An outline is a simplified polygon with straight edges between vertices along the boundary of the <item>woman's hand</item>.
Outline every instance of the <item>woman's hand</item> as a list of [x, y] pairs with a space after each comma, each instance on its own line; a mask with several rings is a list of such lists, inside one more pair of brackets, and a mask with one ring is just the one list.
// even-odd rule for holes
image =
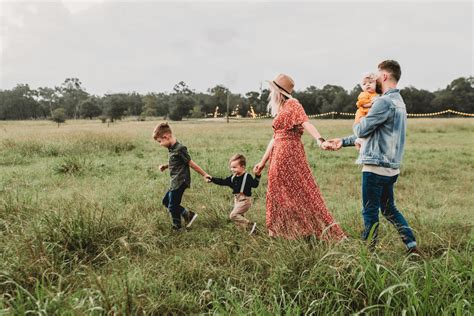
[[265, 163], [263, 162], [259, 162], [258, 164], [254, 166], [253, 171], [256, 174], [261, 174], [262, 170], [265, 168]]

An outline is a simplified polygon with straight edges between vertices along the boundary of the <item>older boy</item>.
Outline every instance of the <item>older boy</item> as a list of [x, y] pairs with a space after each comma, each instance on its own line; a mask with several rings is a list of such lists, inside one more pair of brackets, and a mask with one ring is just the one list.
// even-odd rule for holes
[[163, 199], [162, 203], [170, 212], [172, 219], [172, 228], [175, 230], [181, 230], [181, 216], [184, 220], [187, 228], [190, 227], [197, 217], [197, 214], [184, 208], [181, 203], [184, 192], [191, 184], [190, 167], [205, 178], [210, 176], [206, 172], [193, 161], [192, 161], [187, 149], [183, 144], [179, 143], [173, 134], [171, 129], [168, 123], [160, 123], [154, 130], [153, 135], [153, 139], [158, 142], [161, 146], [168, 148], [169, 156], [169, 163], [158, 166], [161, 172], [169, 168], [171, 178], [170, 187]]

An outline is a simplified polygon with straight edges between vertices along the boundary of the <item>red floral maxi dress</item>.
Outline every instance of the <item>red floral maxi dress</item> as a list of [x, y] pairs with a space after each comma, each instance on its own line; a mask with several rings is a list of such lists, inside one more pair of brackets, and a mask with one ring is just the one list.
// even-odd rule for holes
[[321, 195], [319, 188], [314, 179], [306, 158], [303, 144], [301, 138], [303, 131], [302, 123], [307, 122], [308, 118], [301, 104], [295, 99], [288, 99], [280, 109], [279, 113], [273, 121], [274, 137], [274, 142], [271, 154], [268, 175], [268, 186], [266, 200], [266, 223], [270, 236], [280, 236], [290, 239], [312, 235], [324, 240], [341, 240], [345, 235], [340, 226], [334, 220], [329, 212]]

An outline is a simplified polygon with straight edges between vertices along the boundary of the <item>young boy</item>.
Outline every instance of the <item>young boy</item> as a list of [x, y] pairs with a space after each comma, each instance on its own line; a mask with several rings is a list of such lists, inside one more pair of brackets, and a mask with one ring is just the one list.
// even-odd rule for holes
[[186, 189], [190, 187], [191, 182], [190, 167], [206, 179], [210, 176], [197, 165], [191, 158], [185, 146], [178, 142], [173, 133], [168, 123], [160, 123], [154, 130], [153, 135], [153, 139], [158, 142], [161, 146], [168, 148], [169, 154], [169, 163], [158, 167], [162, 173], [165, 169], [169, 169], [171, 178], [170, 187], [163, 199], [162, 203], [170, 212], [172, 219], [172, 228], [175, 230], [181, 230], [181, 216], [184, 220], [187, 228], [189, 228], [197, 217], [197, 214], [184, 208], [181, 204], [182, 197]]
[[[259, 184], [260, 174], [255, 174], [255, 178], [254, 178], [246, 172], [246, 158], [240, 154], [236, 154], [230, 158], [229, 163], [232, 175], [224, 179], [208, 176], [207, 178], [212, 182], [218, 185], [231, 187], [233, 189], [234, 199], [234, 207], [229, 216], [231, 220], [233, 220], [236, 225], [246, 230], [247, 230], [251, 222], [243, 216], [248, 211], [252, 204], [251, 197], [251, 188], [257, 188]], [[254, 234], [256, 227], [256, 223], [253, 222], [248, 234]]]
[[[367, 73], [362, 77], [361, 87], [363, 91], [359, 94], [357, 103], [355, 104], [358, 108], [355, 118], [355, 123], [359, 123], [361, 118], [367, 115], [376, 97], [378, 96], [376, 92], [376, 75], [372, 73]], [[356, 148], [360, 149], [364, 142], [364, 139], [358, 138], [355, 142]]]

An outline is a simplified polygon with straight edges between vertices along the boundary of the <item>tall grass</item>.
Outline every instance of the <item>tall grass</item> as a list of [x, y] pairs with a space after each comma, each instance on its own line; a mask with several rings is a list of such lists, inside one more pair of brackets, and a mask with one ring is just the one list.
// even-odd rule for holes
[[[410, 120], [405, 161], [396, 191], [398, 205], [414, 229], [425, 258], [407, 257], [395, 229], [382, 219], [380, 229], [380, 242], [374, 254], [358, 238], [362, 225], [360, 213], [360, 170], [353, 163], [356, 153], [352, 148], [335, 153], [318, 151], [308, 137], [304, 137], [308, 160], [330, 210], [350, 236], [349, 240], [335, 245], [313, 240], [290, 241], [268, 237], [264, 229], [266, 175], [254, 195], [254, 205], [247, 215], [259, 224], [259, 235], [252, 237], [238, 231], [228, 219], [232, 201], [230, 191], [207, 183], [193, 173], [193, 187], [185, 193], [183, 204], [200, 214], [192, 229], [176, 234], [170, 228], [170, 217], [160, 203], [169, 181], [168, 174], [158, 172], [157, 165], [167, 160], [167, 152], [151, 141], [149, 136], [156, 122], [122, 122], [106, 127], [99, 123], [84, 121], [69, 123], [58, 129], [54, 124], [39, 122], [0, 123], [6, 132], [0, 138], [0, 312], [13, 315], [30, 313], [41, 314], [216, 314], [307, 315], [346, 314], [469, 315], [473, 312], [472, 207], [474, 200], [471, 187], [474, 181], [473, 144], [474, 121], [464, 119]], [[193, 159], [212, 175], [223, 176], [228, 174], [227, 160], [232, 154], [240, 152], [246, 155], [250, 166], [259, 160], [271, 135], [271, 121], [227, 123], [181, 122], [172, 125], [178, 139], [188, 146]], [[348, 135], [351, 121], [316, 120], [315, 124], [326, 137]]]

